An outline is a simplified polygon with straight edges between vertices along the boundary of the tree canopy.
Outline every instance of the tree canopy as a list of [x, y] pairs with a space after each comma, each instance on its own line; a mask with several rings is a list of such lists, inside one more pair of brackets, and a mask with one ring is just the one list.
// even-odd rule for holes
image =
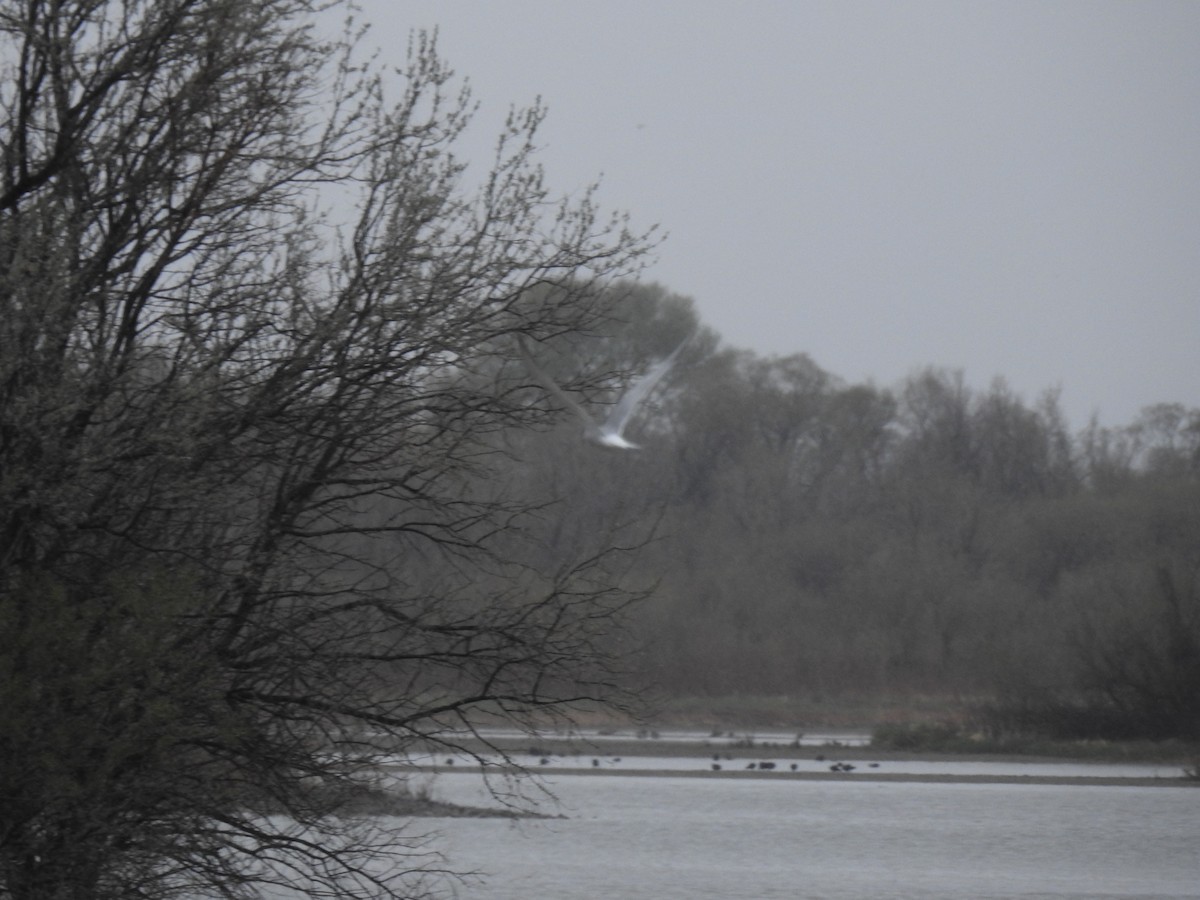
[[596, 327], [610, 315], [600, 285], [637, 271], [652, 238], [599, 211], [590, 192], [558, 199], [545, 184], [533, 150], [543, 108], [512, 111], [487, 170], [471, 173], [454, 152], [475, 107], [425, 34], [413, 35], [406, 70], [388, 78], [361, 54], [354, 34], [326, 39], [314, 19], [331, 5], [300, 0], [39, 0], [1, 4], [0, 142], [0, 609], [4, 714], [0, 744], [0, 895], [18, 898], [253, 894], [259, 884], [281, 879], [353, 896], [416, 891], [423, 860], [402, 861], [417, 842], [388, 837], [400, 867], [371, 864], [379, 842], [335, 817], [337, 792], [373, 761], [428, 740], [452, 745], [478, 710], [516, 720], [603, 695], [613, 682], [598, 634], [633, 595], [613, 573], [620, 550], [597, 539], [571, 556], [546, 554], [541, 505], [496, 478], [507, 436], [542, 420], [515, 354], [513, 335], [556, 336]]

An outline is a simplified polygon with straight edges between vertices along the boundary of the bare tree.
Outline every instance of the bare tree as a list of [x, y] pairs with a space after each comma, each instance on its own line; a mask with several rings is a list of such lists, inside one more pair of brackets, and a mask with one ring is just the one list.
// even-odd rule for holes
[[601, 533], [587, 552], [546, 562], [537, 504], [493, 476], [507, 454], [504, 435], [545, 415], [527, 401], [512, 335], [551, 336], [594, 327], [607, 313], [599, 285], [634, 272], [651, 239], [598, 212], [591, 195], [556, 201], [533, 157], [541, 107], [512, 112], [487, 171], [475, 176], [453, 153], [474, 108], [425, 35], [414, 36], [398, 99], [388, 99], [389, 81], [358, 55], [356, 35], [322, 39], [313, 18], [332, 4], [301, 0], [2, 0], [0, 171], [0, 673], [6, 717], [0, 728], [0, 897], [23, 898], [250, 894], [264, 882], [304, 883], [345, 896], [419, 893], [431, 864], [417, 839], [386, 838], [392, 856], [380, 864], [377, 840], [333, 815], [346, 785], [377, 760], [423, 741], [454, 743], [479, 710], [524, 722], [609, 690], [603, 635], [632, 594], [621, 585], [623, 542]]

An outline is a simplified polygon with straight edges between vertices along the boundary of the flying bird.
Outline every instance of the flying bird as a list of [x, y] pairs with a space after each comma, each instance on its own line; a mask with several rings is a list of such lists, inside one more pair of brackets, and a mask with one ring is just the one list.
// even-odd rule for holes
[[622, 395], [601, 424], [574, 399], [558, 386], [536, 362], [524, 336], [518, 334], [517, 342], [524, 361], [538, 381], [565, 406], [573, 411], [583, 423], [583, 435], [586, 440], [604, 447], [626, 450], [641, 448], [625, 438], [623, 433], [639, 406], [673, 365], [676, 358], [690, 339], [690, 335], [668, 356], [654, 365]]

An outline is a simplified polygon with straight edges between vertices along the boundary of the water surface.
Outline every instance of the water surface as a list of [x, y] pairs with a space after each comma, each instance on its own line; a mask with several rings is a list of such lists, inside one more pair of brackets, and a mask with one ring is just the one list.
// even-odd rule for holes
[[[487, 880], [465, 885], [461, 897], [578, 900], [602, 898], [716, 898], [844, 900], [1102, 898], [1200, 898], [1200, 790], [1184, 787], [1156, 787], [819, 782], [764, 778], [754, 779], [549, 775], [546, 782], [566, 819], [511, 821], [492, 819], [437, 820], [444, 847], [457, 867], [489, 873]], [[445, 799], [476, 804], [488, 802], [476, 775], [437, 775], [434, 792]]]

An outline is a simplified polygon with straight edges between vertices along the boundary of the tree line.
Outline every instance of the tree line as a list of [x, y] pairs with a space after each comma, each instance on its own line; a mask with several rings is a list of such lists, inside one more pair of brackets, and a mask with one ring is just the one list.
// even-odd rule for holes
[[[658, 587], [637, 613], [644, 680], [675, 696], [925, 694], [1005, 702], [1017, 708], [1053, 702], [1059, 718], [1109, 734], [1200, 735], [1200, 410], [1167, 403], [1149, 407], [1128, 425], [1071, 431], [1052, 390], [1028, 402], [999, 379], [983, 390], [969, 388], [960, 372], [926, 368], [889, 387], [846, 383], [803, 354], [769, 358], [726, 346], [697, 322], [690, 301], [657, 286], [624, 287], [622, 329], [573, 347], [569, 357], [583, 371], [612, 359], [649, 360], [690, 329], [699, 331], [644, 424], [647, 447], [641, 456], [612, 456], [556, 444], [545, 465], [566, 493], [561, 526], [586, 534], [597, 522], [638, 513], [655, 523], [657, 536], [639, 557], [639, 573]], [[1094, 713], [1066, 715], [1081, 704]]]

